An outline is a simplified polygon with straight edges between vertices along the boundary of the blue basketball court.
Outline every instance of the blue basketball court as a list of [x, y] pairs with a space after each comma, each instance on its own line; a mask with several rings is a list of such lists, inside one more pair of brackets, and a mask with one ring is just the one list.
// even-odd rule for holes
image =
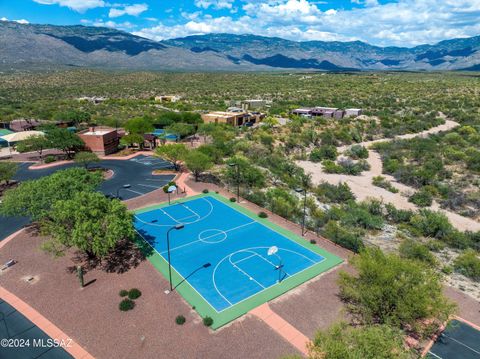
[[[135, 215], [135, 226], [138, 233], [161, 257], [166, 264], [168, 256], [166, 236], [168, 230], [179, 224], [184, 224], [184, 229], [170, 230], [170, 244], [171, 264], [178, 276], [173, 285], [175, 289], [181, 292], [182, 287], [190, 286], [216, 313], [221, 313], [262, 293], [266, 293], [273, 288], [280, 287], [283, 292], [289, 289], [288, 283], [308, 280], [312, 275], [302, 276], [302, 274], [315, 267], [323, 271], [329, 256], [329, 267], [338, 264], [338, 258], [335, 257], [302, 239], [291, 240], [292, 234], [242, 209], [238, 205], [230, 203], [218, 195], [207, 195], [165, 206], [149, 209]], [[189, 296], [186, 292], [184, 296], [190, 303], [196, 301]], [[272, 293], [266, 297], [274, 297], [279, 294]]]

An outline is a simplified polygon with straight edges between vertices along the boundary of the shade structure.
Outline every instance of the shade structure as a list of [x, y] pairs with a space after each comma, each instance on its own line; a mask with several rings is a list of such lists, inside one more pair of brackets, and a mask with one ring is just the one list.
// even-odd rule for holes
[[44, 134], [43, 132], [39, 131], [25, 131], [21, 132], [17, 132], [6, 135], [1, 137], [4, 141], [7, 141], [9, 143], [17, 142], [25, 140], [33, 136], [43, 136]]

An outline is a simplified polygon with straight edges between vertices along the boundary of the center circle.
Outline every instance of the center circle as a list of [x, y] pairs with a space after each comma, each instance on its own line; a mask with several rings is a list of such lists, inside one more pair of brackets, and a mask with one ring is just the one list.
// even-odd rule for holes
[[208, 229], [199, 233], [198, 237], [200, 241], [211, 244], [223, 242], [227, 237], [227, 233], [224, 231], [217, 229]]

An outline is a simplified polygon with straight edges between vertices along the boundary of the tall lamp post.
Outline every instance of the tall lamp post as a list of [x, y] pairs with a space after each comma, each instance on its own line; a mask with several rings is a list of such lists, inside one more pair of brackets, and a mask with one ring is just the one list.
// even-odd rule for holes
[[232, 167], [236, 167], [236, 173], [237, 191], [237, 203], [239, 203], [240, 202], [239, 195], [240, 176], [240, 169], [238, 163], [230, 163], [229, 166]]
[[169, 274], [170, 292], [173, 291], [172, 281], [171, 266], [170, 247], [170, 232], [173, 230], [180, 230], [184, 228], [184, 224], [177, 224], [169, 229], [167, 232], [166, 236], [167, 240], [167, 248], [168, 258]]
[[116, 194], [116, 198], [119, 199], [119, 194], [121, 189], [127, 189], [131, 187], [131, 185], [129, 184], [124, 184], [124, 185], [118, 188], [117, 189]]
[[306, 211], [306, 207], [307, 189], [305, 188], [298, 188], [294, 190], [298, 193], [303, 193], [304, 195], [303, 211], [302, 224], [301, 231], [303, 237], [305, 233], [305, 227]]

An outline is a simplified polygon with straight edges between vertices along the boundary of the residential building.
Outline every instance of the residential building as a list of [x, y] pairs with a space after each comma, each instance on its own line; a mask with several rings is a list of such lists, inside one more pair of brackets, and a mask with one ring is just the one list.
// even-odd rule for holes
[[106, 128], [92, 127], [87, 130], [78, 133], [79, 136], [85, 144], [85, 147], [91, 151], [99, 155], [106, 155], [111, 154], [117, 151], [119, 145], [119, 141], [120, 137], [116, 129]]
[[346, 109], [345, 112], [345, 117], [356, 117], [362, 115], [363, 112], [362, 109]]
[[181, 101], [181, 96], [175, 95], [161, 95], [155, 97], [155, 101], [162, 102], [178, 102], [180, 99]]
[[258, 99], [250, 99], [252, 100], [247, 100], [241, 101], [241, 105], [242, 109], [246, 111], [257, 110], [263, 108], [267, 106], [267, 102], [266, 100]]
[[201, 116], [204, 123], [222, 123], [229, 124], [233, 126], [241, 126], [248, 123], [251, 124], [259, 122], [265, 118], [265, 114], [257, 112], [248, 113], [246, 112], [226, 112], [219, 111], [203, 114]]

